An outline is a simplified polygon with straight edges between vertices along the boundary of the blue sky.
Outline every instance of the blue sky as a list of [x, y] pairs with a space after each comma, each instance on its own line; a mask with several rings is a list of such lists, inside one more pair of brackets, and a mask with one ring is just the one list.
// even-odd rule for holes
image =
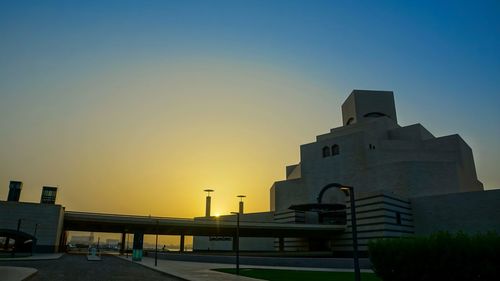
[[439, 83], [430, 77], [440, 76], [440, 81], [449, 83], [465, 77], [480, 85], [488, 86], [499, 74], [499, 26], [498, 13], [500, 4], [496, 1], [381, 1], [134, 1], [3, 1], [0, 16], [2, 40], [2, 61], [12, 66], [23, 63], [57, 63], [80, 64], [86, 62], [93, 65], [104, 59], [109, 62], [126, 58], [133, 60], [160, 57], [199, 56], [220, 56], [262, 60], [291, 66], [313, 73], [323, 79], [330, 80], [335, 76], [363, 81], [367, 84], [386, 79], [396, 80], [425, 78], [432, 80], [424, 82]]
[[[402, 125], [421, 123], [437, 136], [459, 133], [473, 149], [479, 176], [488, 188], [500, 188], [500, 178], [495, 167], [500, 158], [497, 148], [500, 135], [500, 35], [500, 2], [496, 1], [0, 1], [0, 127], [2, 134], [0, 149], [4, 170], [0, 177], [3, 186], [13, 177], [27, 179], [28, 183], [39, 185], [44, 181], [76, 184], [78, 177], [61, 180], [55, 171], [44, 170], [46, 166], [65, 159], [71, 141], [76, 141], [80, 133], [129, 136], [126, 132], [108, 130], [119, 120], [139, 125], [152, 119], [131, 120], [132, 116], [147, 116], [158, 119], [187, 118], [185, 126], [192, 126], [197, 114], [205, 109], [190, 103], [211, 104], [215, 109], [204, 113], [220, 116], [218, 120], [226, 120], [245, 112], [234, 120], [247, 120], [251, 114], [264, 116], [255, 128], [266, 126], [266, 133], [275, 131], [275, 139], [286, 137], [291, 140], [280, 155], [288, 155], [275, 167], [281, 171], [284, 165], [297, 160], [299, 145], [341, 124], [339, 106], [352, 89], [394, 90], [399, 120]], [[206, 92], [197, 88], [191, 92], [177, 89], [177, 95], [160, 98], [156, 90], [162, 88], [167, 96], [170, 91], [160, 81], [173, 78], [191, 85], [211, 86]], [[57, 152], [59, 147], [67, 147], [57, 156], [45, 155], [47, 162], [27, 165], [20, 162], [15, 153], [46, 151]], [[152, 114], [150, 109], [161, 110], [160, 103], [165, 102], [165, 113], [187, 106], [190, 116]], [[89, 120], [108, 110], [118, 118], [95, 123]], [[276, 178], [276, 173], [265, 177], [264, 193]], [[65, 135], [54, 147], [50, 147], [50, 136]], [[248, 94], [239, 93], [237, 81], [243, 81]], [[202, 79], [212, 73], [217, 84]], [[89, 137], [80, 141], [91, 143], [100, 141]], [[133, 113], [124, 117], [121, 110]], [[133, 107], [141, 103], [143, 111]], [[259, 87], [251, 88], [258, 82], [263, 82]], [[160, 124], [150, 131], [162, 129]], [[42, 171], [51, 176], [38, 175]], [[279, 118], [294, 121], [288, 123]]]

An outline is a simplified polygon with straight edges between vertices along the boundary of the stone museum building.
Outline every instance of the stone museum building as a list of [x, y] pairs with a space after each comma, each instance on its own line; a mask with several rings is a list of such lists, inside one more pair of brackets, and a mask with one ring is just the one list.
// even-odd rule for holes
[[[361, 251], [366, 251], [369, 239], [432, 233], [438, 231], [460, 231], [473, 232], [500, 231], [500, 190], [484, 191], [483, 185], [477, 178], [472, 150], [458, 134], [436, 137], [420, 124], [402, 126], [398, 124], [393, 91], [354, 90], [341, 106], [343, 126], [331, 129], [328, 133], [317, 136], [316, 142], [300, 145], [300, 162], [286, 167], [286, 179], [274, 183], [270, 189], [270, 213], [243, 214], [241, 220], [268, 221], [299, 224], [303, 223], [346, 224], [346, 231], [329, 239], [283, 238], [284, 250], [301, 251], [329, 249], [339, 253], [352, 251], [352, 235], [350, 227], [350, 212], [347, 196], [336, 188], [326, 190], [318, 197], [325, 186], [331, 183], [337, 183], [347, 186], [352, 186], [355, 194], [358, 240]], [[194, 237], [194, 249], [231, 249], [231, 241], [208, 237]], [[252, 238], [242, 238], [242, 250], [265, 247], [278, 249], [278, 239], [257, 241]], [[234, 220], [234, 216], [222, 216], [220, 220]]]

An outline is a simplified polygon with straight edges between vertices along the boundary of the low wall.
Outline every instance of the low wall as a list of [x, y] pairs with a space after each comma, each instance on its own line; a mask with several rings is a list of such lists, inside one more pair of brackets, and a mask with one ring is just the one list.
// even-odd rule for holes
[[472, 234], [481, 232], [495, 231], [500, 234], [500, 225], [499, 221], [500, 215], [500, 189], [483, 191], [458, 193], [433, 196], [420, 197], [411, 199], [411, 203], [413, 211], [413, 217], [416, 235], [427, 235], [439, 231], [444, 231], [455, 232], [462, 231]]
[[[353, 268], [353, 260], [349, 258], [329, 258], [321, 257], [317, 258], [291, 257], [278, 257], [256, 256], [240, 256], [240, 264], [245, 265], [275, 266], [294, 267], [325, 268]], [[158, 258], [161, 259], [195, 262], [222, 263], [225, 264], [235, 264], [235, 255], [203, 255], [187, 253], [158, 253]], [[360, 258], [360, 268], [365, 269], [371, 269], [371, 264], [368, 258]], [[154, 252], [145, 252], [143, 255], [154, 258]]]

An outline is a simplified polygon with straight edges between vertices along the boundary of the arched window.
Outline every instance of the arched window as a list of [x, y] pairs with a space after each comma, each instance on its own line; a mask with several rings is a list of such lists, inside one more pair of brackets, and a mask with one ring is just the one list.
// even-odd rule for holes
[[338, 155], [339, 153], [339, 146], [335, 144], [335, 145], [332, 146], [332, 155]]
[[330, 148], [328, 146], [324, 146], [326, 147], [323, 147], [322, 152], [323, 158], [331, 156], [330, 155]]
[[354, 117], [353, 119], [352, 117], [348, 119], [346, 123], [346, 126], [352, 124], [354, 121]]
[[365, 113], [364, 117], [367, 117], [376, 118], [385, 116], [389, 117], [385, 114], [380, 112], [371, 112], [366, 114]]

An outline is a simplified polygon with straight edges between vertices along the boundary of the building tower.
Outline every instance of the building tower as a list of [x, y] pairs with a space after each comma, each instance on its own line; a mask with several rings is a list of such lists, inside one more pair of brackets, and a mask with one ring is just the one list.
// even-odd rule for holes
[[9, 188], [8, 198], [7, 201], [13, 201], [18, 202], [20, 198], [20, 195], [22, 188], [23, 183], [20, 181], [10, 181]]
[[57, 187], [43, 186], [40, 202], [40, 203], [49, 204], [55, 204], [57, 192]]
[[244, 195], [239, 195], [236, 197], [240, 198], [239, 207], [239, 213], [242, 214], [244, 213], [244, 205], [243, 198], [247, 197]]
[[206, 217], [210, 217], [211, 215], [211, 200], [210, 193], [215, 191], [212, 189], [206, 189], [203, 191], [207, 192], [206, 201], [206, 211], [205, 215]]

